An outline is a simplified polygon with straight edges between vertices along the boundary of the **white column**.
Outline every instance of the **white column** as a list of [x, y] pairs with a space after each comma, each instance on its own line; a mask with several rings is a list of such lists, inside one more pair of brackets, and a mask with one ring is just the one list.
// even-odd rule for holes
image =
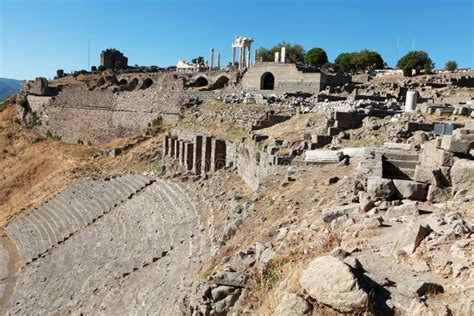
[[251, 48], [250, 44], [247, 48], [247, 67], [249, 68], [251, 65]]
[[281, 62], [284, 63], [286, 62], [286, 47], [282, 47], [281, 50]]
[[245, 66], [243, 65], [244, 63], [244, 56], [245, 56], [244, 52], [244, 48], [242, 45], [240, 48], [239, 69], [241, 69]]
[[232, 47], [232, 66], [235, 66], [235, 57], [236, 49], [233, 45]]
[[214, 65], [214, 48], [211, 48], [210, 53], [210, 69], [213, 69]]
[[405, 112], [412, 112], [416, 110], [417, 98], [417, 92], [415, 91], [407, 91], [406, 96], [405, 108]]
[[257, 55], [258, 51], [256, 48], [254, 51], [254, 66], [257, 62]]
[[220, 65], [220, 52], [218, 52], [217, 55], [217, 68], [220, 69], [221, 68]]
[[279, 59], [280, 55], [279, 57], [279, 52], [275, 52], [274, 62], [277, 63], [280, 61], [280, 57]]

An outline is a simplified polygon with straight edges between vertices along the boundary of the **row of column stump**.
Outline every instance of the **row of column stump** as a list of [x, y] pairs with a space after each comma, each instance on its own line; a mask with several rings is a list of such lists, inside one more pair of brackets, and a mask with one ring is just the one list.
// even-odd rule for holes
[[226, 165], [226, 142], [212, 136], [200, 135], [193, 135], [190, 140], [179, 139], [177, 136], [166, 135], [164, 142], [165, 156], [167, 156], [178, 160], [180, 165], [195, 174], [198, 175], [214, 172], [225, 167]]

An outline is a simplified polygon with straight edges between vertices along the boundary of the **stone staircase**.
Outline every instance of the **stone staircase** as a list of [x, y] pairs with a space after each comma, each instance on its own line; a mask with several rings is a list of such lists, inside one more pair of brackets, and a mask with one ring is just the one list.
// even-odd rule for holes
[[138, 192], [152, 182], [144, 176], [126, 175], [102, 181], [87, 181], [75, 184], [63, 191], [28, 214], [13, 220], [6, 226], [5, 231], [8, 236], [17, 246], [24, 265], [29, 264], [34, 261], [54, 247], [62, 243], [74, 234], [92, 223], [109, 211]]
[[417, 154], [415, 151], [398, 151], [388, 150], [381, 153], [383, 161], [383, 178], [395, 179], [408, 180], [412, 180], [414, 176], [416, 166], [420, 164], [418, 152]]

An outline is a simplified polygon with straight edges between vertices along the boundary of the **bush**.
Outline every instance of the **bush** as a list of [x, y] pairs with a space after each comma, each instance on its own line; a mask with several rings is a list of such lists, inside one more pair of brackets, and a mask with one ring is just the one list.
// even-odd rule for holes
[[315, 67], [321, 67], [328, 63], [328, 60], [326, 52], [321, 48], [316, 47], [309, 50], [306, 54], [304, 58], [305, 63], [308, 65]]
[[269, 290], [273, 288], [276, 284], [279, 278], [279, 275], [277, 267], [273, 264], [269, 263], [264, 269], [261, 276], [262, 284], [263, 285], [265, 289]]
[[335, 66], [339, 71], [355, 73], [356, 72], [370, 72], [376, 69], [383, 68], [384, 62], [381, 56], [377, 52], [373, 51], [365, 50], [357, 52], [345, 53], [341, 53], [335, 60]]
[[401, 58], [397, 63], [397, 67], [402, 70], [405, 76], [411, 76], [414, 69], [416, 75], [420, 74], [422, 69], [427, 73], [431, 73], [431, 71], [434, 67], [434, 64], [426, 52], [422, 51], [411, 51]]
[[116, 61], [114, 66], [115, 66], [116, 69], [125, 69], [126, 67], [126, 66], [125, 62], [124, 62], [120, 60], [118, 61]]
[[285, 46], [286, 52], [286, 59], [290, 62], [296, 63], [300, 63], [304, 62], [305, 52], [304, 47], [299, 44], [292, 44], [285, 42], [281, 42], [270, 49], [262, 48], [259, 49], [257, 55], [257, 60], [261, 60], [269, 62], [274, 61], [274, 56], [276, 52], [281, 52], [281, 48]]
[[455, 61], [449, 61], [445, 64], [445, 68], [450, 71], [452, 72], [453, 71], [457, 70], [458, 66], [457, 62]]
[[102, 72], [106, 70], [107, 68], [103, 65], [99, 65], [101, 66], [98, 66], [97, 70], [100, 72]]

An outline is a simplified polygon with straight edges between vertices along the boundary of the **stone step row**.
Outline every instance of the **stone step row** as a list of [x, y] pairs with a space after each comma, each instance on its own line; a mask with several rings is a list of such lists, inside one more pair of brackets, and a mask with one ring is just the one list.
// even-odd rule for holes
[[63, 191], [27, 215], [14, 220], [7, 225], [5, 231], [17, 245], [24, 265], [28, 264], [35, 260], [53, 247], [63, 242], [76, 232], [94, 222], [101, 216], [127, 199], [150, 184], [150, 180], [144, 176], [126, 175], [104, 181], [87, 181], [76, 184]]
[[[17, 283], [10, 307], [10, 312], [26, 314], [33, 313], [46, 313], [84, 306], [100, 306], [104, 296], [97, 293], [110, 293], [109, 287], [120, 279], [133, 281], [133, 288], [137, 290], [134, 295], [139, 291], [148, 293], [150, 302], [156, 302], [153, 289], [161, 286], [162, 282], [170, 282], [164, 278], [169, 276], [168, 271], [179, 266], [178, 276], [180, 279], [189, 263], [191, 244], [195, 242], [191, 236], [200, 234], [198, 220], [191, 203], [176, 186], [158, 181], [114, 210], [99, 217], [94, 224], [88, 226], [51, 251], [48, 255], [24, 267]], [[158, 271], [150, 270], [154, 273], [144, 275], [142, 271], [148, 269], [157, 263], [164, 274], [162, 279]], [[168, 266], [161, 266], [160, 261], [171, 255], [175, 256]], [[196, 246], [194, 255], [200, 256], [200, 248]], [[170, 287], [180, 286], [177, 279]], [[149, 290], [144, 289], [145, 285]]]
[[[9, 254], [7, 250], [4, 246], [0, 239], [0, 283], [8, 277], [8, 270], [9, 258]], [[0, 298], [2, 297], [0, 294]]]

